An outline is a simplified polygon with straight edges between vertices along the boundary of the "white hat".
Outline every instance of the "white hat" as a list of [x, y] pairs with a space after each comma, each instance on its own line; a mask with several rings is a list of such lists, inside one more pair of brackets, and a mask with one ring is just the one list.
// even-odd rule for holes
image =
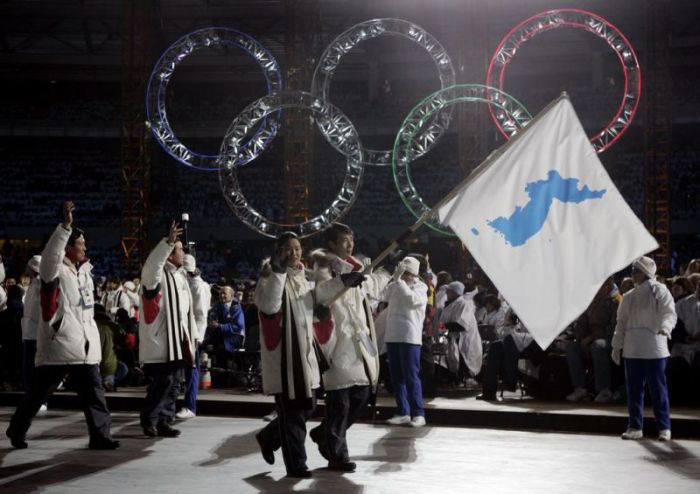
[[404, 271], [417, 276], [419, 273], [420, 263], [417, 259], [413, 257], [407, 256], [400, 262], [405, 269]]
[[30, 259], [27, 264], [27, 265], [30, 269], [36, 273], [39, 273], [39, 268], [41, 260], [41, 256], [39, 255], [35, 255], [30, 258]]
[[131, 281], [127, 281], [123, 283], [123, 287], [128, 290], [131, 291], [135, 291], [136, 289], [136, 288], [135, 284]]
[[645, 274], [648, 278], [653, 279], [655, 278], [657, 268], [656, 264], [654, 260], [645, 256], [643, 256], [633, 261], [632, 266], [640, 271]]
[[459, 281], [454, 281], [446, 285], [446, 290], [448, 290], [458, 294], [459, 295], [463, 295], [464, 293], [465, 287], [463, 283]]
[[186, 254], [184, 258], [183, 266], [185, 270], [186, 271], [190, 273], [194, 272], [196, 268], [196, 263], [195, 259], [192, 255], [188, 254]]

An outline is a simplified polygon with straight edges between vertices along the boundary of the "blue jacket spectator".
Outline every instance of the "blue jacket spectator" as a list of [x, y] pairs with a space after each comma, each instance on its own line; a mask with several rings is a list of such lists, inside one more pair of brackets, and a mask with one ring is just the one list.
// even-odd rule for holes
[[227, 286], [221, 289], [219, 297], [219, 302], [209, 311], [208, 320], [208, 326], [204, 343], [206, 345], [212, 345], [216, 348], [224, 348], [227, 353], [232, 354], [237, 349], [242, 347], [245, 337], [245, 324], [244, 315], [240, 302], [234, 299], [234, 292], [231, 287]]

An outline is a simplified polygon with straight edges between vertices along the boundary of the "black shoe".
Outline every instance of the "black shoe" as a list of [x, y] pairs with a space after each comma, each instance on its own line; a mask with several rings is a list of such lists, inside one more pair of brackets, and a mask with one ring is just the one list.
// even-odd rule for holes
[[8, 428], [6, 432], [7, 437], [9, 438], [12, 446], [17, 449], [25, 449], [29, 446], [25, 439], [24, 435], [15, 434], [12, 430]]
[[319, 452], [322, 456], [322, 457], [328, 461], [330, 461], [330, 456], [324, 439], [323, 431], [322, 427], [317, 427], [310, 430], [309, 435], [312, 441], [317, 444]]
[[303, 479], [312, 477], [312, 473], [311, 471], [307, 469], [302, 469], [304, 470], [300, 470], [288, 471], [286, 476], [288, 477], [295, 478], [303, 478]]
[[142, 426], [143, 433], [147, 436], [152, 438], [157, 437], [158, 433], [158, 432], [155, 426], [151, 425], [146, 425], [148, 426]]
[[490, 401], [499, 402], [503, 400], [501, 398], [496, 396], [496, 394], [484, 393], [482, 394], [477, 396], [476, 398], [477, 400]]
[[266, 445], [263, 440], [262, 435], [262, 431], [256, 434], [255, 437], [259, 445], [264, 461], [270, 465], [274, 464], [275, 460], [274, 454], [274, 450]]
[[356, 469], [356, 462], [345, 461], [343, 462], [329, 462], [328, 467], [329, 470], [344, 472], [354, 472]]
[[119, 448], [120, 444], [119, 440], [114, 440], [109, 438], [101, 437], [90, 438], [89, 445], [89, 449], [98, 450], [113, 450]]
[[180, 430], [173, 428], [167, 423], [163, 422], [158, 424], [157, 428], [157, 432], [158, 436], [162, 437], [173, 438], [180, 436], [181, 432]]

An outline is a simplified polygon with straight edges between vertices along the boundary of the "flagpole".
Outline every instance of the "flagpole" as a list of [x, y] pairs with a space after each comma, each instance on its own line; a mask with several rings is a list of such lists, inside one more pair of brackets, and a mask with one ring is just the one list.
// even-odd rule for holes
[[[405, 240], [413, 235], [414, 232], [424, 224], [443, 206], [452, 200], [464, 189], [472, 183], [490, 168], [491, 165], [525, 134], [528, 129], [554, 106], [563, 99], [568, 99], [568, 93], [562, 92], [559, 97], [551, 102], [531, 120], [523, 130], [517, 133], [508, 141], [488, 155], [486, 159], [475, 168], [470, 174], [448, 193], [429, 210], [422, 214], [415, 223], [406, 229], [399, 237], [394, 240], [372, 261], [371, 265], [364, 269], [362, 273], [369, 273], [375, 268]], [[339, 292], [329, 301], [325, 305], [329, 306], [343, 295], [350, 287], [346, 287]]]

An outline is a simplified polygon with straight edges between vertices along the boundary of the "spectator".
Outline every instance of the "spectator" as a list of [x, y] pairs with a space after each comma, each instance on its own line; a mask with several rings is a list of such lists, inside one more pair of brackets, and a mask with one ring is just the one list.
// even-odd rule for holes
[[502, 331], [503, 338], [493, 342], [489, 347], [482, 385], [483, 393], [476, 398], [487, 401], [500, 401], [496, 394], [500, 377], [503, 382], [503, 388], [509, 391], [514, 391], [517, 385], [518, 377], [518, 359], [526, 359], [532, 361], [536, 366], [543, 362], [546, 355], [511, 310]]
[[575, 339], [568, 342], [566, 350], [570, 378], [574, 391], [565, 398], [570, 401], [580, 401], [588, 396], [585, 380], [585, 364], [591, 361], [595, 382], [595, 402], [602, 403], [608, 403], [613, 397], [611, 381], [610, 357], [612, 333], [615, 327], [617, 304], [610, 296], [613, 289], [613, 282], [610, 278], [602, 284], [590, 305], [578, 320], [575, 327]]
[[474, 376], [480, 374], [482, 363], [482, 341], [478, 329], [473, 301], [464, 296], [465, 285], [458, 281], [453, 281], [446, 286], [446, 304], [440, 315], [440, 322], [448, 332], [447, 364], [450, 371], [456, 375], [460, 373], [460, 368], [464, 368]]
[[204, 342], [204, 346], [213, 346], [217, 366], [224, 368], [229, 366], [225, 363], [233, 357], [235, 351], [243, 346], [245, 335], [245, 323], [243, 311], [239, 302], [234, 299], [234, 292], [231, 286], [223, 286], [219, 292], [219, 303], [215, 304], [209, 312], [208, 317], [208, 326]]

